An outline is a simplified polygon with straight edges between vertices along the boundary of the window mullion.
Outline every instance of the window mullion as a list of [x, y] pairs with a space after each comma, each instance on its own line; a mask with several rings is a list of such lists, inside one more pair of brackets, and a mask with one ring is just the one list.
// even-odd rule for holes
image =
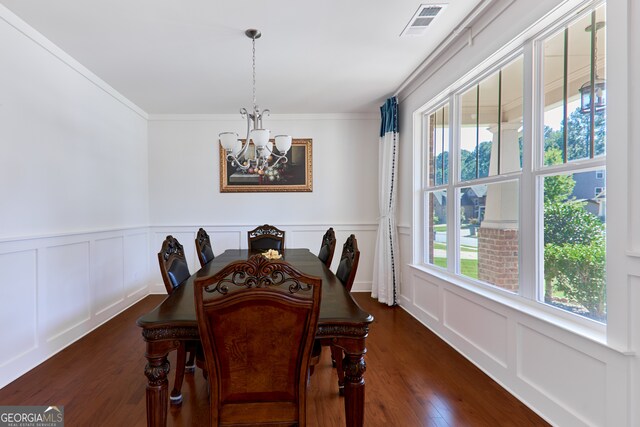
[[524, 45], [523, 54], [523, 138], [522, 171], [520, 182], [520, 189], [519, 234], [520, 244], [519, 263], [520, 267], [519, 276], [519, 294], [526, 298], [536, 300], [538, 295], [539, 282], [536, 276], [536, 266], [538, 261], [536, 245], [536, 214], [538, 207], [537, 200], [536, 181], [534, 171], [534, 163], [539, 145], [536, 141], [542, 141], [543, 132], [541, 122], [543, 115], [534, 109], [536, 99], [542, 99], [543, 86], [541, 81], [533, 78], [541, 79], [541, 74], [535, 71], [540, 67], [541, 49], [536, 49], [531, 41]]
[[458, 256], [459, 233], [457, 233], [459, 220], [458, 202], [458, 197], [456, 185], [460, 180], [460, 176], [461, 160], [459, 155], [460, 137], [459, 129], [460, 119], [460, 105], [459, 96], [450, 96], [449, 121], [449, 150], [450, 155], [449, 168], [449, 180], [447, 188], [447, 211], [451, 213], [448, 217], [447, 235], [447, 239], [449, 243], [447, 247], [447, 257], [449, 261], [447, 267], [450, 272], [457, 273], [459, 261]]

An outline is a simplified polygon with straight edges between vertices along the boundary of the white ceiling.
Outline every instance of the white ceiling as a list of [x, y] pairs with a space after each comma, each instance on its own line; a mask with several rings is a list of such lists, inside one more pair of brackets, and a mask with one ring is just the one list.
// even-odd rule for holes
[[242, 107], [251, 108], [251, 40], [243, 34], [247, 28], [258, 28], [264, 36], [256, 41], [257, 67], [257, 102], [260, 108], [268, 108], [274, 113], [341, 113], [374, 112], [404, 81], [481, 0], [452, 0], [429, 28], [425, 35], [400, 38], [400, 34], [420, 5], [426, 3], [447, 3], [426, 0], [326, 0], [316, 3], [292, 0], [0, 0], [2, 4], [149, 114], [184, 114], [235, 113]]

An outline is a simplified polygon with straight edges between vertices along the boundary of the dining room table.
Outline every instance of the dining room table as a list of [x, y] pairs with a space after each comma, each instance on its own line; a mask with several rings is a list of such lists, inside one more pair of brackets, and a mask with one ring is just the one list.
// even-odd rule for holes
[[[373, 316], [361, 309], [333, 272], [310, 251], [302, 247], [282, 250], [282, 259], [302, 272], [322, 279], [322, 295], [316, 339], [341, 349], [343, 353], [345, 421], [348, 427], [362, 427], [364, 422], [365, 384], [364, 375], [366, 368], [365, 358], [366, 342]], [[142, 328], [142, 335], [146, 345], [145, 355], [147, 362], [144, 371], [147, 378], [146, 395], [147, 425], [155, 427], [166, 426], [169, 397], [168, 393], [169, 353], [178, 348], [181, 341], [200, 340], [195, 307], [193, 285], [196, 278], [211, 276], [231, 262], [246, 259], [255, 254], [245, 249], [229, 249], [215, 258], [192, 275], [158, 306], [137, 320], [137, 325]]]

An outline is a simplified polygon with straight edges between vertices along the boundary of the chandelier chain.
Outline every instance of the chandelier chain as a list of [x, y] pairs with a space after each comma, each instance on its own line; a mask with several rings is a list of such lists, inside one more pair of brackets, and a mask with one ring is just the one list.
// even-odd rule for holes
[[252, 40], [252, 55], [253, 63], [252, 61], [253, 79], [253, 101], [254, 111], [256, 108], [256, 61], [255, 56], [256, 58], [255, 51], [255, 37], [253, 37]]

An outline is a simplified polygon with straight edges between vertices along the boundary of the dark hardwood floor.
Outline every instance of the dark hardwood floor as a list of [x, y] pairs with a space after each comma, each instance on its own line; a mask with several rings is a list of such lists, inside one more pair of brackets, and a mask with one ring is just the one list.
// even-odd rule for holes
[[[367, 356], [365, 422], [369, 426], [401, 427], [410, 426], [544, 426], [548, 424], [404, 311], [379, 304], [366, 294], [356, 293], [355, 297], [360, 305], [376, 317], [367, 342], [368, 352]], [[65, 426], [144, 426], [146, 422], [145, 404], [144, 347], [140, 329], [134, 324], [137, 318], [161, 302], [164, 296], [155, 295], [147, 297], [107, 323], [10, 384], [0, 390], [0, 405], [65, 405]], [[324, 348], [321, 360], [311, 378], [308, 396], [308, 425], [321, 427], [344, 426], [344, 400], [337, 395], [337, 374], [331, 367], [328, 348]], [[195, 374], [187, 374], [183, 387], [184, 404], [169, 409], [168, 424], [178, 426], [202, 426], [208, 423], [208, 403], [206, 387], [201, 371], [197, 370]], [[169, 389], [174, 383], [171, 371]]]

